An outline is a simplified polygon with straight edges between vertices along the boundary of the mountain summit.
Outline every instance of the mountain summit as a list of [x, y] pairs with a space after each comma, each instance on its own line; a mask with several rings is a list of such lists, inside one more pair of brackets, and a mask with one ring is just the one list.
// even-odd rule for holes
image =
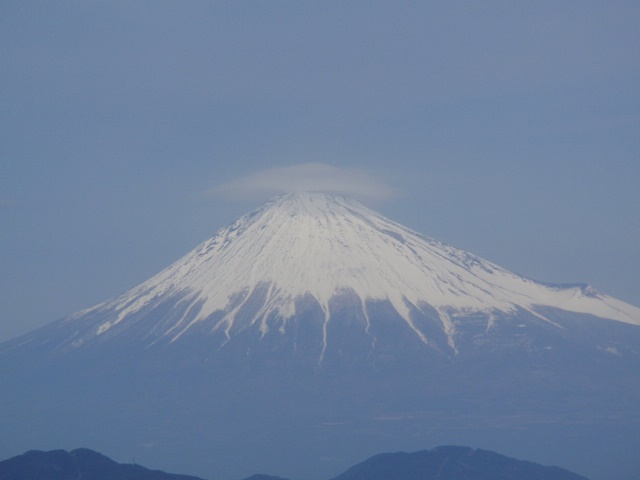
[[[486, 330], [491, 330], [498, 316], [513, 316], [523, 312], [555, 326], [557, 322], [543, 312], [549, 308], [592, 315], [640, 326], [640, 309], [599, 293], [587, 285], [548, 285], [524, 278], [479, 257], [425, 237], [370, 210], [352, 199], [323, 193], [297, 193], [280, 196], [241, 218], [149, 280], [113, 299], [72, 316], [60, 323], [60, 327], [73, 327], [74, 334], [68, 337], [68, 347], [77, 348], [88, 342], [129, 335], [134, 329], [144, 345], [172, 343], [191, 333], [219, 337], [218, 347], [244, 331], [255, 330], [261, 335], [287, 335], [300, 326], [294, 320], [304, 311], [315, 308], [321, 313], [321, 348], [317, 359], [321, 364], [329, 341], [329, 329], [341, 321], [336, 313], [344, 310], [347, 300], [362, 331], [375, 343], [370, 312], [382, 303], [425, 345], [437, 346], [432, 337], [434, 322], [446, 337], [446, 345], [440, 345], [444, 351], [457, 352], [456, 335], [460, 318], [481, 314], [486, 318]], [[433, 320], [429, 327], [424, 318]]]
[[[466, 252], [425, 237], [374, 212], [352, 199], [321, 193], [302, 193], [280, 196], [244, 216], [153, 277], [117, 297], [0, 345], [0, 417], [16, 451], [78, 443], [122, 457], [134, 455], [161, 469], [239, 478], [259, 470], [304, 478], [310, 469], [329, 478], [354, 461], [377, 451], [427, 448], [431, 442], [475, 444], [548, 463], [563, 465], [597, 478], [625, 478], [624, 468], [636, 479], [640, 468], [633, 464], [640, 420], [640, 310], [584, 285], [557, 285], [535, 282]], [[581, 451], [579, 464], [566, 463], [574, 451]], [[239, 461], [238, 457], [255, 459], [251, 466]], [[630, 445], [610, 452], [609, 444]], [[17, 452], [0, 448], [0, 456]]]

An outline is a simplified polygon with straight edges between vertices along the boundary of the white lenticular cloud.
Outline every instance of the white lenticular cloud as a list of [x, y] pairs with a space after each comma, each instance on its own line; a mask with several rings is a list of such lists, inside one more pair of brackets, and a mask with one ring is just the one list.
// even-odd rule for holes
[[363, 199], [376, 200], [385, 200], [394, 196], [395, 190], [387, 184], [362, 170], [341, 168], [321, 163], [306, 163], [292, 166], [272, 168], [253, 173], [226, 184], [215, 187], [211, 192], [214, 195], [232, 199], [246, 199], [295, 192], [321, 192], [342, 194]]

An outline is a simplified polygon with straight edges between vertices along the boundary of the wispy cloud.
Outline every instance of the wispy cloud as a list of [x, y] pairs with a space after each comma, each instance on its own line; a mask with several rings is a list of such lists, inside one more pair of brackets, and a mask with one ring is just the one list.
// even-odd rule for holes
[[240, 178], [231, 182], [213, 188], [210, 193], [216, 196], [232, 199], [253, 199], [293, 192], [322, 192], [342, 194], [366, 200], [385, 200], [394, 196], [396, 192], [392, 187], [365, 170], [341, 168], [321, 163], [306, 163], [292, 166], [273, 168], [259, 171]]

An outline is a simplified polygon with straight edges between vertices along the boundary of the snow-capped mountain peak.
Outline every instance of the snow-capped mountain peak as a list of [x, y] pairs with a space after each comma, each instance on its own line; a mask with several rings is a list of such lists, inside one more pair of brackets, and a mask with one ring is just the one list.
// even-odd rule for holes
[[[595, 315], [613, 320], [640, 325], [640, 309], [598, 293], [586, 286], [553, 287], [524, 278], [471, 254], [425, 237], [376, 213], [354, 200], [324, 193], [295, 193], [277, 197], [256, 210], [243, 216], [154, 277], [116, 298], [73, 316], [68, 321], [87, 316], [104, 319], [94, 325], [89, 337], [102, 335], [141, 316], [170, 297], [178, 299], [180, 315], [173, 312], [155, 320], [154, 335], [175, 341], [194, 326], [206, 326], [212, 332], [223, 331], [229, 339], [233, 331], [251, 326], [259, 329], [262, 335], [275, 328], [285, 332], [288, 320], [296, 315], [297, 303], [301, 298], [313, 298], [324, 312], [324, 340], [326, 346], [326, 324], [332, 320], [331, 302], [337, 295], [348, 294], [357, 297], [367, 329], [369, 301], [387, 301], [422, 341], [427, 343], [426, 335], [414, 321], [414, 313], [435, 308], [451, 346], [455, 350], [455, 326], [451, 319], [457, 315], [483, 311], [490, 318], [493, 312], [509, 314], [523, 309], [546, 321], [546, 316], [536, 311], [542, 306]], [[252, 318], [241, 327], [235, 325], [237, 314], [258, 298], [261, 304], [252, 310]], [[110, 312], [107, 316], [94, 314]]]
[[[237, 458], [238, 444], [246, 445], [249, 456], [261, 451], [266, 465], [285, 451], [280, 461], [288, 462], [292, 451], [302, 459], [309, 445], [320, 440], [326, 444], [324, 458], [337, 458], [357, 442], [358, 448], [371, 442], [423, 442], [432, 431], [512, 443], [527, 431], [536, 444], [565, 445], [567, 452], [586, 451], [582, 438], [596, 439], [599, 445], [634, 445], [638, 424], [640, 344], [640, 309], [601, 294], [586, 285], [552, 286], [527, 279], [471, 254], [424, 237], [344, 197], [316, 192], [280, 196], [241, 218], [150, 279], [115, 298], [0, 345], [0, 403], [5, 413], [7, 434], [13, 439], [71, 442], [92, 440], [130, 451], [153, 452], [161, 460], [178, 451], [181, 458], [205, 458], [212, 449], [225, 453], [214, 459]], [[266, 431], [278, 448], [263, 450]], [[595, 459], [603, 448], [590, 449]], [[538, 442], [547, 427], [545, 442]]]

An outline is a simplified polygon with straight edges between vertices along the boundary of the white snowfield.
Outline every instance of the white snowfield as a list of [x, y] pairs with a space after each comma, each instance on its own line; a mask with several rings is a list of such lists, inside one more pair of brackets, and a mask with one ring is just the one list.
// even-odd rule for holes
[[[413, 325], [410, 311], [429, 305], [439, 312], [445, 331], [452, 341], [456, 329], [450, 319], [457, 314], [503, 312], [511, 314], [520, 308], [546, 320], [539, 307], [553, 307], [640, 326], [640, 309], [583, 286], [564, 288], [545, 285], [515, 274], [479, 257], [422, 236], [372, 211], [356, 201], [339, 196], [321, 193], [295, 193], [276, 198], [241, 218], [152, 278], [116, 298], [74, 315], [70, 320], [98, 310], [113, 312], [112, 319], [98, 326], [93, 335], [101, 335], [141, 308], [151, 307], [169, 296], [177, 295], [190, 305], [182, 319], [167, 327], [163, 334], [174, 341], [195, 324], [210, 322], [211, 331], [223, 330], [228, 336], [241, 303], [231, 301], [239, 296], [245, 301], [256, 288], [268, 287], [266, 301], [251, 323], [265, 333], [270, 327], [266, 320], [273, 314], [279, 316], [282, 325], [296, 314], [295, 299], [311, 294], [324, 310], [326, 323], [330, 321], [329, 301], [337, 294], [348, 291], [359, 297], [366, 318], [366, 300], [388, 300], [399, 314], [423, 340], [422, 333]], [[224, 312], [223, 316], [212, 317], [213, 312]]]

